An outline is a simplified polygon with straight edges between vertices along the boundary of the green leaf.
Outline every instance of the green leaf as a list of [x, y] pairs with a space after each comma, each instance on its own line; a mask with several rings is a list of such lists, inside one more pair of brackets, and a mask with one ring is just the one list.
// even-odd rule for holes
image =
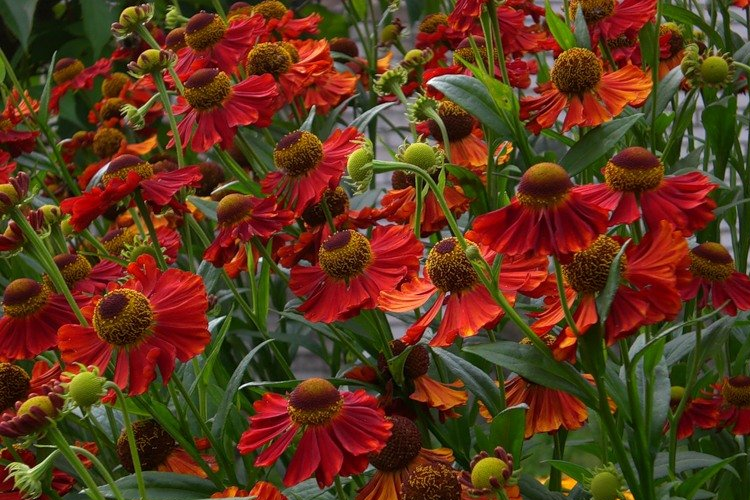
[[540, 482], [534, 477], [528, 474], [522, 474], [519, 483], [523, 499], [526, 500], [565, 500], [566, 497], [560, 493], [550, 491]]
[[584, 15], [583, 8], [577, 8], [574, 26], [575, 26], [575, 30], [574, 34], [577, 46], [591, 50], [591, 41], [587, 23]]
[[701, 117], [706, 133], [707, 142], [715, 157], [713, 174], [722, 180], [736, 137], [735, 131], [737, 123], [737, 96], [728, 96], [707, 106], [702, 113]]
[[111, 24], [116, 20], [116, 16], [119, 10], [108, 2], [104, 2], [100, 0], [80, 0], [83, 22], [84, 32], [92, 50], [94, 58], [98, 58], [104, 48], [112, 38], [111, 29]]
[[52, 76], [56, 62], [57, 52], [54, 52], [47, 73], [44, 86], [41, 95], [38, 116], [38, 120], [41, 122], [46, 122], [49, 115], [49, 105], [51, 94], [51, 86], [54, 80]]
[[497, 110], [495, 101], [485, 85], [476, 78], [465, 75], [444, 75], [430, 80], [429, 84], [475, 117], [485, 125], [501, 136], [510, 137], [509, 131], [502, 118]]
[[581, 138], [567, 153], [559, 162], [571, 175], [575, 175], [597, 164], [600, 158], [616, 146], [616, 145], [644, 114], [637, 113], [630, 116], [619, 118], [606, 123], [592, 129]]
[[1, 60], [0, 62], [0, 83], [3, 83], [5, 79], [6, 73], [6, 68], [3, 62]]
[[595, 402], [572, 381], [576, 378], [583, 380], [580, 374], [569, 364], [562, 362], [554, 362], [544, 355], [535, 347], [508, 341], [499, 341], [494, 343], [476, 344], [464, 347], [464, 351], [475, 354], [497, 365], [514, 372], [535, 383], [551, 388], [562, 390], [578, 397], [590, 407], [595, 407]]
[[274, 339], [268, 339], [257, 346], [248, 353], [237, 366], [229, 381], [224, 389], [224, 396], [217, 409], [212, 425], [211, 431], [214, 436], [219, 437], [225, 430], [225, 425], [226, 419], [235, 396], [239, 388], [248, 365], [256, 354]]
[[555, 12], [551, 6], [549, 0], [545, 0], [545, 19], [552, 35], [563, 50], [567, 50], [576, 46], [576, 38], [569, 27]]
[[[300, 483], [283, 491], [284, 495], [291, 500], [334, 500], [335, 498], [329, 491], [321, 490], [314, 478], [311, 478]], [[341, 478], [342, 482], [348, 481], [348, 478]]]
[[[207, 498], [216, 492], [216, 486], [211, 482], [193, 475], [178, 474], [169, 472], [143, 471], [143, 478], [149, 499], [158, 500], [172, 500], [176, 499], [187, 500], [193, 500]], [[129, 475], [114, 481], [124, 498], [140, 498], [137, 482], [135, 475]], [[115, 498], [110, 487], [105, 485], [98, 488], [103, 495], [110, 498]]]
[[[216, 210], [218, 205], [215, 201], [192, 195], [188, 196], [188, 201], [197, 207], [209, 220], [216, 221], [217, 217]], [[238, 184], [234, 187], [238, 187], [239, 183]], [[224, 187], [222, 185], [222, 190]]]
[[[675, 473], [680, 473], [695, 469], [701, 469], [709, 467], [721, 461], [721, 459], [713, 455], [694, 451], [678, 451], [675, 462]], [[667, 477], [669, 472], [669, 454], [666, 452], [660, 452], [656, 457], [654, 463], [654, 478], [659, 479]]]
[[689, 500], [695, 496], [701, 486], [707, 481], [724, 468], [731, 462], [740, 457], [745, 456], [745, 453], [739, 453], [698, 471], [693, 475], [689, 476], [676, 490], [677, 494]]
[[19, 42], [25, 53], [28, 49], [28, 43], [32, 28], [34, 15], [38, 0], [25, 0], [21, 1], [15, 0], [0, 0], [0, 13], [6, 26], [13, 34]]
[[659, 83], [656, 93], [652, 93], [644, 106], [643, 111], [644, 115], [648, 117], [652, 116], [653, 112], [653, 106], [656, 105], [656, 112], [657, 116], [662, 114], [677, 92], [679, 91], [683, 76], [681, 68], [679, 66], [672, 69]]
[[587, 468], [577, 464], [561, 460], [557, 460], [551, 459], [544, 462], [549, 464], [562, 472], [568, 476], [576, 480], [576, 482], [581, 483], [587, 478], [591, 478], [591, 472]]
[[366, 127], [372, 119], [376, 117], [386, 109], [397, 103], [393, 102], [388, 102], [386, 103], [382, 103], [372, 108], [358, 116], [350, 125], [351, 126], [356, 128], [360, 131], [364, 132]]
[[398, 355], [387, 360], [388, 368], [394, 380], [399, 386], [403, 386], [405, 381], [404, 376], [404, 366], [410, 353], [414, 346], [410, 346]]
[[[490, 444], [494, 450], [494, 446], [501, 446], [514, 457], [514, 460], [519, 461], [522, 454], [522, 448], [524, 440], [526, 420], [525, 414], [528, 409], [528, 405], [519, 405], [507, 408], [494, 417], [490, 427]], [[492, 449], [487, 449], [488, 454], [492, 452]]]
[[690, 11], [678, 6], [665, 3], [660, 6], [662, 15], [673, 20], [691, 27], [698, 27], [701, 31], [707, 35], [713, 44], [722, 50], [725, 50], [725, 45], [723, 40], [717, 31], [713, 28], [698, 15]]
[[450, 371], [462, 381], [470, 391], [483, 401], [490, 413], [494, 415], [504, 408], [504, 404], [498, 387], [494, 381], [483, 371], [473, 364], [462, 358], [444, 349], [437, 348], [431, 351], [442, 360]]
[[304, 122], [300, 125], [299, 130], [307, 131], [311, 131], [312, 127], [313, 121], [316, 115], [316, 107], [314, 104], [310, 109], [309, 113]]
[[621, 266], [621, 261], [630, 240], [624, 243], [615, 257], [610, 266], [609, 272], [606, 284], [604, 288], [596, 299], [596, 307], [600, 323], [604, 324], [609, 314], [610, 308], [620, 284]]

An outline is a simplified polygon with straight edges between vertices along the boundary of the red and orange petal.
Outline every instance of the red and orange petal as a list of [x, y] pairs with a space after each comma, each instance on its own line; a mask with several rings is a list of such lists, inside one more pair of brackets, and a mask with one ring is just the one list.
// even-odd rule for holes
[[[705, 393], [702, 397], [689, 400], [684, 410], [678, 423], [677, 435], [677, 439], [685, 439], [693, 435], [694, 431], [698, 428], [706, 430], [718, 428], [719, 424], [721, 399], [722, 398]], [[667, 421], [664, 428], [665, 433], [669, 432], [669, 422]]]
[[497, 8], [497, 16], [501, 35], [503, 50], [506, 54], [531, 53], [541, 51], [543, 42], [547, 40], [548, 36], [545, 32], [540, 30], [535, 26], [525, 26], [525, 22], [526, 13], [506, 5], [502, 5]]
[[[157, 470], [163, 472], [171, 472], [179, 474], [191, 475], [203, 478], [207, 478], [207, 474], [201, 467], [182, 447], [175, 447], [164, 460], [165, 461], [157, 466]], [[215, 458], [211, 455], [201, 454], [201, 458], [214, 472], [218, 472], [218, 466]]]
[[359, 275], [350, 278], [348, 282], [328, 276], [318, 264], [309, 267], [297, 266], [291, 270], [290, 289], [299, 297], [307, 298], [298, 308], [307, 320], [327, 323], [351, 318], [363, 309], [372, 309], [376, 307], [381, 292], [393, 290], [406, 275], [416, 273], [423, 250], [422, 245], [408, 226], [375, 226], [370, 242], [373, 259], [371, 263], [365, 267]]
[[[13, 282], [6, 288], [4, 296], [4, 315], [0, 320], [0, 360], [6, 361], [10, 360], [31, 359], [45, 351], [57, 347], [57, 331], [60, 326], [77, 321], [76, 317], [64, 296], [55, 293], [45, 285], [41, 285], [31, 279], [21, 279]], [[11, 315], [9, 311], [15, 301], [10, 295], [12, 293], [17, 296], [19, 305], [27, 302], [31, 295], [23, 296], [25, 294], [31, 294], [44, 301], [34, 309], [17, 315]], [[86, 302], [85, 297], [75, 292], [73, 296], [79, 306]], [[18, 290], [11, 290], [15, 283]]]
[[[200, 110], [192, 108], [184, 98], [180, 97], [174, 107], [174, 113], [178, 115], [185, 114], [178, 125], [178, 132], [184, 149], [190, 146], [195, 152], [204, 152], [219, 143], [224, 149], [231, 148], [238, 126], [257, 124], [266, 125], [275, 110], [272, 105], [279, 93], [271, 75], [253, 75], [231, 87], [230, 95], [219, 105], [209, 110]], [[170, 140], [168, 147], [174, 146], [174, 140]]]
[[303, 34], [314, 35], [318, 33], [318, 26], [322, 18], [317, 12], [302, 18], [295, 18], [293, 10], [288, 10], [280, 19], [272, 18], [266, 20], [264, 41], [276, 39], [287, 40], [298, 40]]
[[719, 280], [711, 281], [687, 272], [685, 280], [680, 283], [680, 292], [683, 300], [690, 300], [697, 297], [700, 291], [701, 293], [698, 302], [700, 308], [706, 307], [710, 301], [711, 305], [716, 308], [722, 307], [722, 312], [731, 316], [735, 316], [739, 310], [745, 311], [750, 310], [750, 278], [746, 275], [735, 270], [723, 281]]
[[412, 380], [416, 389], [409, 397], [413, 400], [423, 403], [432, 408], [436, 409], [444, 415], [452, 418], [456, 418], [460, 416], [454, 409], [460, 406], [464, 406], [468, 400], [468, 394], [465, 390], [461, 390], [464, 386], [464, 382], [457, 380], [452, 383], [442, 383], [429, 377], [428, 375], [423, 375]]
[[210, 498], [223, 498], [246, 497], [252, 497], [258, 500], [288, 500], [286, 496], [281, 493], [276, 486], [271, 483], [263, 481], [260, 481], [255, 484], [251, 490], [242, 490], [235, 486], [231, 486], [220, 492], [212, 494]]
[[377, 400], [362, 390], [340, 393], [341, 408], [331, 415], [329, 421], [319, 424], [301, 425], [292, 419], [289, 409], [289, 398], [270, 393], [265, 394], [262, 399], [254, 403], [255, 414], [249, 419], [250, 427], [242, 435], [238, 447], [241, 454], [248, 454], [273, 441], [254, 461], [256, 467], [267, 467], [276, 462], [298, 434], [302, 434], [283, 481], [285, 486], [293, 486], [314, 474], [321, 488], [331, 485], [336, 475], [346, 476], [361, 473], [367, 467], [369, 454], [380, 451], [385, 445], [390, 433], [391, 423], [386, 420], [382, 409], [378, 408]]
[[563, 110], [567, 109], [562, 129], [564, 132], [570, 130], [573, 126], [594, 127], [610, 120], [619, 115], [627, 105], [638, 106], [645, 102], [651, 91], [652, 85], [651, 78], [635, 65], [628, 65], [614, 72], [604, 74], [594, 89], [580, 94], [565, 95], [550, 82], [539, 87], [543, 89], [541, 96], [521, 98], [520, 118], [527, 121], [527, 128], [537, 135], [544, 129], [552, 127]]
[[53, 112], [57, 112], [59, 105], [59, 101], [70, 89], [75, 90], [92, 89], [95, 78], [99, 76], [103, 76], [110, 73], [112, 66], [111, 60], [103, 57], [91, 66], [83, 70], [76, 76], [70, 80], [53, 87], [50, 97], [49, 107]]
[[466, 33], [472, 28], [479, 18], [482, 12], [482, 8], [487, 0], [457, 0], [455, 7], [448, 17], [448, 21], [452, 28], [459, 32]]
[[[383, 208], [381, 212], [387, 220], [397, 223], [413, 225], [416, 214], [416, 190], [412, 185], [405, 188], [389, 190], [383, 197], [381, 201]], [[421, 236], [426, 236], [446, 228], [447, 220], [440, 207], [434, 194], [430, 190], [425, 197], [420, 219]], [[462, 189], [458, 186], [445, 186], [443, 195], [448, 206], [454, 216], [459, 217], [468, 210], [470, 201], [463, 193]]]
[[0, 120], [0, 147], [0, 151], [5, 150], [14, 158], [23, 154], [30, 153], [36, 146], [36, 140], [40, 133], [39, 131], [19, 130], [14, 129], [12, 123], [6, 128]]
[[[323, 77], [333, 71], [333, 61], [330, 54], [330, 46], [326, 40], [306, 40], [292, 44], [297, 51], [299, 60], [293, 64], [288, 71], [279, 75], [279, 83], [280, 91], [278, 99], [283, 103], [291, 103], [296, 96], [303, 95], [306, 88], [317, 82], [324, 83]], [[352, 80], [345, 77], [339, 82], [332, 82], [348, 88]], [[335, 84], [328, 89], [335, 92]]]
[[[132, 290], [144, 296], [153, 319], [149, 326], [139, 325], [129, 338], [120, 337], [106, 341], [95, 328], [72, 324], [62, 326], [58, 333], [58, 343], [63, 360], [67, 363], [79, 363], [96, 366], [102, 371], [106, 370], [113, 356], [115, 365], [113, 381], [132, 395], [143, 394], [156, 376], [157, 365], [165, 385], [174, 371], [176, 360], [184, 362], [201, 353], [210, 340], [206, 314], [208, 302], [204, 285], [199, 276], [177, 269], [159, 270], [151, 255], [142, 255], [127, 268], [132, 278], [121, 286], [110, 285], [109, 294], [122, 289]], [[83, 308], [84, 315], [91, 325], [96, 305], [107, 298], [107, 294], [102, 298], [95, 298], [90, 305]], [[129, 319], [127, 315], [119, 316], [125, 310], [121, 308], [112, 312], [114, 320], [125, 322]]]
[[262, 191], [266, 194], [274, 194], [279, 201], [281, 206], [291, 209], [298, 217], [309, 206], [320, 201], [326, 189], [338, 186], [344, 171], [349, 155], [359, 147], [357, 140], [361, 138], [362, 134], [352, 127], [335, 130], [327, 140], [322, 143], [323, 154], [321, 162], [314, 166], [305, 166], [308, 170], [298, 175], [291, 175], [280, 170], [269, 173], [261, 182]]
[[339, 72], [334, 70], [330, 70], [315, 77], [304, 91], [303, 101], [306, 110], [312, 109], [312, 105], [316, 107], [316, 112], [324, 115], [329, 113], [333, 108], [337, 106], [345, 99], [353, 95], [355, 90], [358, 79], [357, 76], [349, 72]]
[[0, 150], [0, 183], [7, 183], [11, 175], [14, 172], [17, 165], [16, 162], [11, 161], [11, 157], [10, 154], [4, 151]]
[[599, 235], [606, 231], [608, 219], [608, 212], [588, 199], [577, 188], [573, 188], [557, 206], [541, 208], [523, 206], [515, 196], [507, 206], [480, 216], [475, 219], [472, 227], [474, 232], [483, 242], [499, 253], [511, 255], [523, 255], [533, 253], [545, 255], [565, 255], [585, 249]]
[[538, 433], [555, 432], [561, 428], [568, 430], [575, 430], [581, 428], [588, 418], [588, 412], [586, 406], [578, 399], [563, 391], [548, 388], [529, 381], [519, 376], [515, 376], [505, 381], [506, 400], [509, 406], [524, 404], [529, 405], [526, 414], [525, 438], [529, 438]]
[[615, 3], [613, 13], [594, 23], [588, 25], [589, 31], [593, 39], [598, 41], [600, 36], [605, 39], [613, 39], [623, 34], [629, 30], [639, 31], [645, 24], [654, 20], [658, 2], [654, 0], [623, 0]]

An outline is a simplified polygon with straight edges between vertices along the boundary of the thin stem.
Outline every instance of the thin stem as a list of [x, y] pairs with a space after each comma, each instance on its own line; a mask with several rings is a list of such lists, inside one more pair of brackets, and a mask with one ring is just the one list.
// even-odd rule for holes
[[166, 270], [168, 266], [164, 257], [153, 222], [151, 218], [150, 213], [139, 191], [136, 190], [134, 194], [134, 198], [142, 219], [146, 225], [151, 240], [151, 244], [155, 252], [157, 261], [161, 270]]
[[175, 151], [179, 168], [183, 168], [185, 164], [182, 140], [180, 136], [169, 95], [161, 72], [153, 72], [153, 78], [159, 93], [164, 109], [165, 109], [172, 133], [175, 146]]
[[147, 492], [144, 481], [140, 459], [129, 413], [127, 407], [125, 396], [117, 384], [108, 381], [105, 385], [105, 389], [111, 389], [116, 393], [116, 397], [122, 413], [132, 461], [140, 498], [140, 500], [147, 500]]
[[47, 435], [74, 469], [76, 473], [86, 486], [86, 494], [94, 500], [106, 500], [100, 491], [98, 486], [89, 472], [76, 455], [72, 448], [54, 423], [47, 428]]
[[93, 463], [97, 470], [102, 476], [109, 486], [116, 500], [125, 500], [122, 494], [109, 471], [94, 454], [83, 448], [75, 446], [69, 447], [76, 453], [84, 456], [87, 458]]

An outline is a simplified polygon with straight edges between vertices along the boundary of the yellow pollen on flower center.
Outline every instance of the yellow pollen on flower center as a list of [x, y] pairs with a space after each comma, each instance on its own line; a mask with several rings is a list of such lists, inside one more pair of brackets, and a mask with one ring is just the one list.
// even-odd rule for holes
[[108, 184], [113, 179], [126, 180], [129, 173], [133, 171], [137, 173], [141, 179], [148, 179], [154, 175], [152, 164], [133, 155], [123, 155], [116, 158], [110, 162], [105, 173], [102, 177], [104, 184]]
[[229, 97], [232, 91], [231, 82], [229, 78], [225, 73], [213, 68], [205, 68], [196, 71], [191, 75], [185, 83], [185, 89], [184, 96], [192, 108], [201, 111], [207, 111], [219, 106]]
[[211, 48], [216, 44], [223, 39], [227, 29], [227, 24], [217, 14], [201, 12], [191, 17], [185, 29], [185, 41], [189, 47], [198, 52]]
[[32, 315], [41, 309], [47, 302], [52, 291], [49, 287], [29, 278], [21, 278], [11, 282], [5, 289], [3, 297], [3, 308], [4, 314], [10, 317], [17, 318], [27, 317]]
[[[475, 119], [472, 115], [453, 102], [444, 99], [439, 105], [438, 109], [438, 113], [444, 124], [448, 137], [451, 142], [460, 140], [470, 135], [474, 127]], [[440, 128], [434, 120], [429, 120], [428, 123], [431, 135], [439, 140], [444, 140]]]
[[293, 61], [289, 51], [285, 47], [278, 43], [270, 42], [264, 42], [256, 45], [248, 54], [246, 66], [248, 74], [255, 75], [270, 74], [276, 78], [285, 73], [291, 68]]
[[273, 155], [275, 165], [287, 175], [294, 178], [303, 176], [316, 168], [324, 158], [322, 142], [310, 132], [297, 130], [281, 138], [275, 147]]
[[413, 469], [403, 487], [403, 500], [460, 500], [462, 496], [462, 488], [456, 475], [451, 467], [438, 463], [426, 463], [428, 464], [419, 465]]
[[223, 197], [219, 202], [216, 211], [218, 223], [223, 226], [230, 226], [244, 219], [252, 214], [251, 203], [252, 205], [252, 196], [236, 193], [232, 193]]
[[116, 128], [106, 127], [100, 127], [97, 131], [94, 137], [92, 147], [95, 154], [100, 158], [107, 158], [112, 156], [117, 153], [125, 139], [125, 135]]
[[[464, 67], [462, 60], [473, 65], [477, 63], [476, 56], [469, 38], [465, 38], [454, 51], [454, 60], [454, 64]], [[486, 41], [483, 37], [475, 36], [471, 36], [477, 48], [480, 57], [486, 67], [489, 66], [487, 46], [486, 45]], [[494, 50], [492, 54], [496, 54], [496, 50]], [[455, 56], [459, 56], [460, 60]]]
[[638, 193], [656, 188], [661, 184], [664, 176], [664, 166], [658, 158], [646, 149], [639, 147], [631, 147], [625, 149], [613, 157], [604, 168], [605, 182], [615, 191]]
[[291, 420], [300, 425], [323, 425], [329, 423], [341, 410], [343, 406], [343, 398], [337, 389], [327, 380], [319, 378], [312, 378], [302, 382], [292, 392], [289, 397], [287, 410]]
[[602, 77], [603, 69], [601, 60], [590, 50], [576, 47], [567, 50], [560, 54], [555, 61], [550, 74], [550, 79], [559, 90], [566, 94], [574, 94], [578, 95], [593, 90], [599, 83]]
[[148, 298], [138, 291], [124, 288], [109, 292], [98, 302], [94, 310], [93, 325], [98, 336], [107, 343], [121, 347], [135, 345], [150, 335], [154, 317]]
[[575, 20], [578, 7], [582, 8], [583, 14], [585, 19], [588, 24], [592, 24], [602, 20], [610, 16], [614, 13], [615, 4], [615, 0], [571, 0], [569, 8], [570, 18]]
[[710, 282], [719, 282], [724, 281], [730, 277], [735, 270], [734, 261], [729, 253], [721, 244], [713, 242], [706, 242], [692, 249], [689, 254], [691, 259], [689, 271], [694, 275]]
[[448, 22], [448, 15], [441, 13], [436, 13], [434, 14], [430, 14], [425, 17], [420, 24], [418, 28], [419, 32], [431, 34], [436, 32], [439, 26], [447, 26]]
[[[167, 458], [177, 445], [173, 437], [160, 425], [153, 419], [135, 421], [132, 427], [135, 444], [143, 470], [156, 470], [160, 465], [164, 464]], [[134, 467], [127, 433], [124, 428], [116, 443], [116, 450], [120, 462], [127, 471], [134, 472]]]
[[113, 118], [117, 118], [121, 117], [121, 112], [120, 110], [125, 103], [124, 99], [117, 97], [113, 97], [105, 100], [102, 105], [99, 111], [99, 116], [101, 120], [105, 121]]
[[127, 243], [132, 243], [134, 240], [134, 234], [125, 230], [120, 228], [111, 231], [105, 234], [101, 239], [101, 243], [110, 255], [119, 256], [125, 248]]
[[70, 81], [84, 70], [84, 65], [79, 59], [65, 58], [57, 62], [52, 75], [54, 81], [57, 85]]
[[30, 377], [23, 368], [13, 364], [4, 362], [0, 364], [0, 411], [10, 408], [16, 402], [26, 397], [30, 387]]
[[[431, 249], [425, 266], [426, 272], [435, 286], [443, 292], [458, 292], [469, 289], [477, 283], [478, 278], [468, 258], [455, 237], [451, 237], [442, 240]], [[476, 247], [474, 243], [467, 241], [468, 245]]]
[[517, 190], [517, 199], [522, 205], [538, 209], [555, 207], [566, 200], [573, 185], [567, 172], [559, 165], [552, 163], [544, 162], [532, 166], [523, 174]]
[[734, 406], [744, 409], [750, 408], [750, 377], [740, 375], [727, 379], [724, 383], [722, 389], [722, 395], [726, 402]]
[[[606, 285], [609, 276], [610, 268], [621, 247], [617, 241], [605, 235], [600, 235], [588, 249], [574, 254], [570, 262], [562, 266], [563, 276], [575, 291], [582, 294], [592, 294], [602, 291]], [[620, 273], [624, 272], [626, 264], [624, 255], [620, 261]]]
[[275, 0], [265, 0], [253, 7], [253, 13], [262, 15], [266, 20], [273, 19], [281, 19], [288, 10], [282, 2]]
[[404, 468], [418, 455], [422, 447], [421, 438], [418, 428], [413, 421], [405, 417], [394, 415], [388, 418], [392, 423], [391, 435], [387, 442], [385, 447], [378, 453], [370, 454], [369, 459], [370, 463], [377, 469], [383, 471], [396, 471]]
[[301, 215], [304, 222], [313, 228], [326, 223], [326, 216], [323, 207], [324, 202], [331, 216], [335, 217], [348, 211], [349, 207], [349, 198], [345, 191], [342, 187], [338, 186], [334, 189], [326, 189], [326, 190], [320, 202], [312, 205], [305, 209]]
[[329, 236], [321, 245], [318, 256], [321, 269], [330, 277], [339, 280], [347, 281], [361, 274], [373, 262], [373, 256], [370, 244], [366, 237], [354, 230], [344, 230]]
[[69, 287], [73, 285], [77, 282], [85, 278], [90, 274], [92, 267], [87, 258], [80, 254], [62, 254], [54, 257], [53, 259], [61, 273], [66, 283]]

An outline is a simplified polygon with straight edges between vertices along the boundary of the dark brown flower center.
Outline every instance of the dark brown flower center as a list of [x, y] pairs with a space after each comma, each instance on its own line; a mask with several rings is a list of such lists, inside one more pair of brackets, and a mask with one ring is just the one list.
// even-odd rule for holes
[[[570, 286], [577, 292], [583, 294], [590, 294], [597, 293], [603, 290], [608, 280], [610, 268], [621, 247], [617, 241], [605, 235], [600, 235], [589, 248], [573, 255], [571, 262], [562, 266], [563, 276]], [[620, 261], [620, 271], [623, 272], [626, 266], [624, 255]]]
[[393, 424], [391, 431], [391, 435], [387, 442], [385, 447], [378, 453], [369, 456], [370, 463], [376, 468], [383, 471], [395, 471], [403, 469], [418, 455], [422, 447], [421, 438], [419, 431], [417, 427], [411, 419], [395, 415], [388, 418]]
[[107, 343], [120, 347], [135, 345], [151, 335], [154, 316], [148, 298], [138, 291], [124, 288], [109, 292], [98, 302], [94, 310], [93, 325], [98, 336]]
[[[477, 283], [478, 278], [468, 258], [455, 237], [451, 237], [442, 240], [430, 250], [425, 267], [426, 272], [433, 284], [444, 293], [451, 292], [460, 292], [471, 288]], [[466, 242], [470, 245], [477, 246], [473, 243]]]
[[743, 375], [728, 378], [724, 383], [722, 389], [722, 395], [726, 402], [734, 406], [744, 409], [750, 408], [750, 377]]
[[349, 200], [348, 196], [343, 188], [339, 186], [333, 189], [326, 189], [322, 199], [319, 203], [310, 206], [303, 211], [302, 218], [306, 224], [312, 227], [316, 227], [325, 223], [326, 219], [323, 203], [325, 203], [332, 218], [347, 212], [349, 208]]
[[719, 282], [724, 281], [730, 277], [735, 270], [734, 260], [724, 246], [718, 243], [712, 242], [707, 242], [699, 245], [690, 251], [690, 272], [694, 275], [710, 282]]
[[486, 41], [483, 37], [473, 36], [463, 40], [454, 51], [454, 64], [464, 67], [464, 61], [471, 64], [477, 64], [477, 58], [470, 40], [473, 40], [481, 59], [486, 67], [488, 67], [490, 62], [488, 56]]
[[316, 168], [323, 159], [323, 147], [321, 142], [316, 136], [309, 132], [298, 130], [284, 136], [277, 144], [273, 152], [275, 166], [291, 177], [300, 177], [305, 175]]
[[223, 197], [219, 202], [216, 212], [219, 224], [225, 226], [230, 226], [244, 219], [252, 214], [252, 196], [236, 193], [232, 193]]
[[27, 396], [30, 386], [30, 378], [26, 371], [19, 366], [9, 363], [0, 363], [0, 412], [12, 407], [16, 402], [22, 400]]
[[327, 380], [319, 378], [312, 378], [304, 381], [294, 389], [290, 395], [287, 410], [292, 420], [296, 423], [302, 425], [322, 425], [330, 422], [340, 411], [343, 405], [343, 398], [337, 389]]
[[95, 154], [100, 158], [107, 158], [116, 154], [119, 150], [125, 138], [124, 134], [116, 128], [106, 127], [100, 127], [94, 136], [92, 147]]
[[120, 93], [129, 80], [130, 80], [127, 74], [120, 72], [114, 72], [101, 83], [101, 90], [104, 98], [114, 98], [118, 97]]
[[358, 47], [354, 41], [350, 38], [334, 38], [330, 43], [330, 51], [337, 52], [348, 56], [351, 58], [355, 58], [359, 56], [359, 51]]
[[184, 84], [185, 88], [184, 96], [191, 107], [199, 111], [207, 111], [215, 108], [221, 105], [227, 97], [229, 97], [232, 91], [230, 79], [225, 73], [215, 68], [203, 68], [195, 71]]
[[201, 12], [191, 17], [185, 28], [185, 43], [197, 52], [209, 49], [222, 40], [227, 29], [226, 23], [217, 14]]
[[166, 36], [165, 41], [165, 47], [169, 50], [176, 52], [181, 49], [187, 46], [186, 39], [186, 31], [184, 27], [178, 27], [169, 32]]
[[[154, 419], [135, 421], [132, 426], [134, 438], [139, 459], [143, 470], [155, 470], [164, 463], [171, 452], [176, 448], [177, 444], [172, 436], [160, 425]], [[124, 469], [132, 473], [134, 469], [127, 432], [124, 428], [117, 441], [116, 449], [119, 460]]]
[[151, 164], [133, 155], [121, 155], [110, 162], [102, 179], [105, 184], [108, 184], [111, 180], [116, 178], [122, 180], [126, 180], [130, 172], [136, 172], [141, 179], [147, 179], [153, 176], [153, 169]]
[[270, 74], [277, 78], [282, 74], [287, 72], [291, 68], [293, 61], [288, 51], [280, 44], [272, 42], [264, 42], [256, 45], [248, 54], [246, 66], [248, 74], [255, 75]]
[[121, 115], [120, 108], [125, 104], [124, 100], [118, 97], [113, 97], [105, 100], [102, 105], [99, 112], [99, 116], [100, 120], [104, 121], [109, 120], [113, 118], [119, 118]]
[[614, 190], [618, 191], [639, 193], [653, 189], [659, 186], [664, 176], [664, 166], [657, 157], [644, 148], [638, 147], [630, 147], [623, 150], [612, 158], [604, 168], [605, 182]]
[[612, 15], [615, 7], [615, 0], [571, 0], [569, 10], [571, 19], [575, 19], [578, 7], [582, 8], [583, 14], [585, 19], [588, 24], [592, 24], [602, 20]]
[[3, 299], [3, 310], [5, 315], [15, 318], [27, 317], [37, 312], [46, 304], [51, 292], [50, 288], [32, 279], [26, 278], [20, 278], [9, 283], [4, 292]]
[[436, 32], [439, 26], [448, 26], [448, 15], [441, 13], [428, 14], [424, 19], [423, 19], [418, 28], [419, 32], [431, 34]]
[[403, 500], [460, 500], [462, 495], [462, 488], [455, 473], [450, 467], [440, 464], [424, 464], [414, 468], [403, 486]]
[[523, 205], [535, 208], [547, 208], [556, 206], [566, 200], [573, 185], [568, 174], [560, 165], [545, 162], [537, 164], [531, 167], [524, 173], [518, 186], [517, 195], [519, 202]]
[[70, 287], [74, 285], [77, 282], [89, 276], [92, 269], [90, 262], [82, 254], [62, 254], [54, 257], [53, 259], [65, 280], [66, 284]]
[[661, 25], [659, 29], [659, 36], [670, 35], [667, 41], [668, 49], [667, 53], [660, 52], [660, 60], [667, 60], [678, 55], [685, 47], [685, 38], [680, 28], [677, 24], [669, 22]]
[[321, 246], [318, 254], [320, 267], [327, 275], [335, 279], [346, 281], [359, 275], [372, 263], [373, 257], [370, 244], [366, 237], [354, 230], [343, 230], [328, 237]]
[[590, 50], [576, 47], [567, 50], [560, 54], [556, 60], [550, 74], [550, 79], [559, 90], [566, 94], [580, 94], [593, 90], [600, 82], [603, 72], [601, 60]]
[[[438, 109], [438, 113], [445, 126], [448, 138], [451, 142], [460, 140], [471, 134], [475, 124], [475, 119], [472, 115], [456, 104], [450, 101], [445, 100], [440, 103]], [[444, 140], [440, 128], [434, 120], [429, 120], [428, 125], [432, 136], [439, 140]]]
[[62, 58], [55, 65], [52, 77], [57, 85], [70, 81], [84, 70], [84, 65], [80, 60], [71, 58]]

